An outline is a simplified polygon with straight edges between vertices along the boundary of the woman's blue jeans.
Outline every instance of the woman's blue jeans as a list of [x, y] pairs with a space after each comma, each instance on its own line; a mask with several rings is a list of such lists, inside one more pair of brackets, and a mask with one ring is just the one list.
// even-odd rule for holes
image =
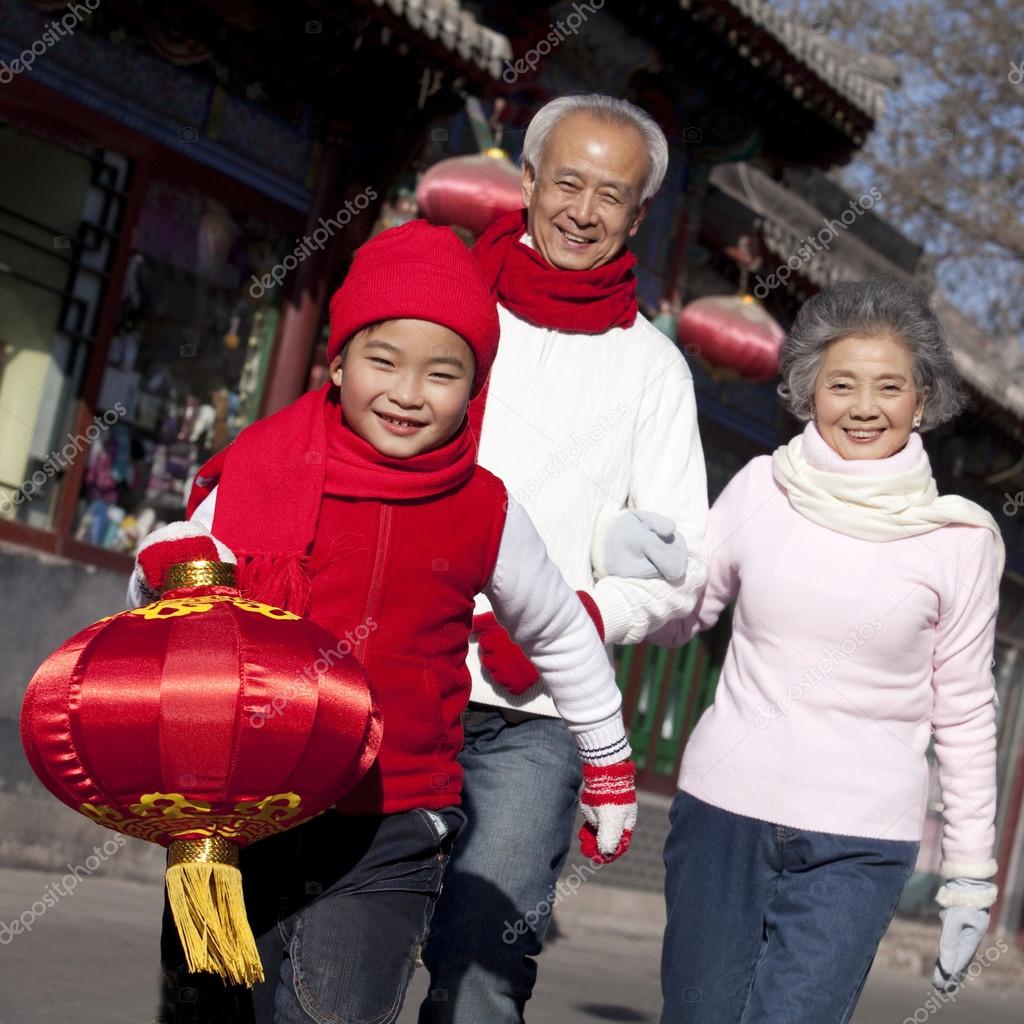
[[673, 802], [665, 851], [667, 924], [662, 954], [663, 1024], [845, 1024], [850, 1020], [877, 949], [916, 861], [919, 843], [837, 835], [786, 827], [724, 811], [680, 791]]

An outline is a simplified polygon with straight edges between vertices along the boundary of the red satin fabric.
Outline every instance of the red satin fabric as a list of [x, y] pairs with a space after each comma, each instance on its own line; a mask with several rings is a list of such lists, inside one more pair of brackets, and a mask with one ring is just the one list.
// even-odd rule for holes
[[449, 158], [430, 167], [421, 177], [416, 190], [416, 199], [421, 215], [433, 224], [461, 226], [478, 235], [499, 217], [522, 208], [522, 180], [520, 172], [508, 161], [482, 154]]
[[[382, 736], [380, 714], [364, 674], [352, 656], [338, 657], [336, 638], [311, 622], [265, 607], [232, 604], [223, 587], [166, 594], [161, 618], [128, 611], [95, 624], [70, 639], [43, 664], [29, 685], [22, 710], [22, 740], [30, 763], [50, 792], [76, 810], [84, 803], [109, 806], [127, 816], [143, 794], [167, 793], [212, 804], [209, 821], [234, 812], [236, 804], [294, 791], [302, 798], [299, 813], [286, 821], [288, 828], [327, 809], [363, 777], [375, 758]], [[194, 608], [204, 595], [212, 598], [208, 611]]]
[[770, 380], [777, 374], [780, 348], [786, 332], [757, 302], [745, 296], [707, 296], [689, 303], [679, 314], [677, 328], [679, 343], [696, 345], [701, 356], [713, 364], [734, 369], [743, 377], [753, 380]]

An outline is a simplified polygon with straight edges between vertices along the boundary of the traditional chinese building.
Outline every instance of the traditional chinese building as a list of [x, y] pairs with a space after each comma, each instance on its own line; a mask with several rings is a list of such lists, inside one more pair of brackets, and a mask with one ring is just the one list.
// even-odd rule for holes
[[[848, 161], [873, 127], [895, 75], [891, 62], [851, 50], [758, 0], [598, 0], [510, 5], [484, 0], [469, 10], [455, 0], [355, 0], [351, 4], [197, 0], [156, 8], [139, 0], [111, 0], [69, 8], [49, 0], [7, 0], [0, 16], [0, 125], [0, 433], [0, 562], [9, 583], [4, 609], [9, 632], [23, 640], [0, 687], [0, 749], [16, 750], [15, 726], [22, 687], [39, 661], [64, 637], [120, 602], [134, 544], [156, 522], [179, 518], [194, 469], [252, 419], [287, 404], [315, 378], [326, 297], [374, 225], [411, 215], [410, 197], [422, 172], [446, 157], [475, 154], [495, 142], [517, 157], [526, 123], [547, 98], [575, 91], [601, 91], [631, 99], [652, 113], [670, 140], [669, 174], [635, 241], [641, 301], [652, 313], [667, 302], [670, 322], [693, 299], [754, 290], [778, 325], [787, 326], [802, 300], [833, 279], [893, 274], [926, 281], [919, 250], [823, 173]], [[1024, 490], [1019, 455], [1024, 397], [994, 360], [990, 344], [951, 310], [946, 313], [973, 402], [966, 418], [929, 442], [942, 487], [992, 502]], [[624, 647], [618, 665], [643, 785], [650, 792], [671, 792], [684, 741], [712, 694], [728, 636], [725, 624], [680, 651]], [[748, 381], [729, 366], [710, 362], [680, 335], [695, 374], [712, 497], [751, 456], [770, 450], [796, 430], [775, 399], [775, 381]], [[1019, 922], [1024, 833], [1016, 813], [1024, 784], [1019, 674], [1023, 509], [1003, 518], [1010, 556], [996, 673], [1004, 700], [1000, 824], [1012, 893], [1000, 920]], [[25, 775], [14, 754], [1, 768], [0, 807]], [[807, 258], [793, 255], [831, 219], [841, 226]], [[26, 597], [38, 592], [48, 604], [41, 618]]]

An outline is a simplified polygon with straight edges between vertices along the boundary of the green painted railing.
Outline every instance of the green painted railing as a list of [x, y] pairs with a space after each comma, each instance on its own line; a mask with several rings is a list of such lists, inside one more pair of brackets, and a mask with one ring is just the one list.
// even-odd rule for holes
[[623, 711], [638, 772], [638, 786], [667, 794], [673, 792], [685, 743], [704, 710], [711, 704], [728, 641], [730, 624], [726, 615], [713, 630], [699, 635], [686, 647], [673, 649], [647, 644], [619, 647], [615, 651], [617, 681], [623, 694]]

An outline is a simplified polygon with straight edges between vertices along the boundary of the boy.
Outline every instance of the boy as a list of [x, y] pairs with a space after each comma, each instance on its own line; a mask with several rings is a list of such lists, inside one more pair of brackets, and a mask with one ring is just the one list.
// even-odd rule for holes
[[[471, 686], [465, 663], [476, 593], [485, 592], [498, 616], [540, 671], [577, 742], [585, 770], [583, 852], [608, 861], [625, 851], [635, 819], [634, 771], [620, 713], [621, 699], [597, 632], [580, 602], [561, 578], [529, 520], [498, 479], [479, 466], [465, 413], [470, 398], [480, 392], [496, 352], [499, 329], [495, 305], [470, 255], [451, 231], [416, 221], [382, 233], [361, 248], [344, 283], [331, 301], [330, 384], [250, 427], [200, 471], [190, 505], [190, 524], [174, 524], [150, 539], [140, 554], [131, 596], [137, 604], [159, 586], [164, 568], [217, 537], [223, 558], [236, 557], [242, 592], [310, 617], [336, 635], [356, 638], [352, 651], [371, 677], [383, 715], [384, 741], [376, 763], [366, 778], [327, 815], [242, 852], [247, 904], [268, 979], [254, 994], [257, 1021], [396, 1020], [440, 887], [443, 867], [464, 818], [459, 810], [461, 725]], [[165, 916], [163, 955], [170, 975], [166, 1020], [246, 1020], [243, 994], [183, 974], [176, 937]], [[529, 843], [527, 834], [507, 837], [510, 843]]]

